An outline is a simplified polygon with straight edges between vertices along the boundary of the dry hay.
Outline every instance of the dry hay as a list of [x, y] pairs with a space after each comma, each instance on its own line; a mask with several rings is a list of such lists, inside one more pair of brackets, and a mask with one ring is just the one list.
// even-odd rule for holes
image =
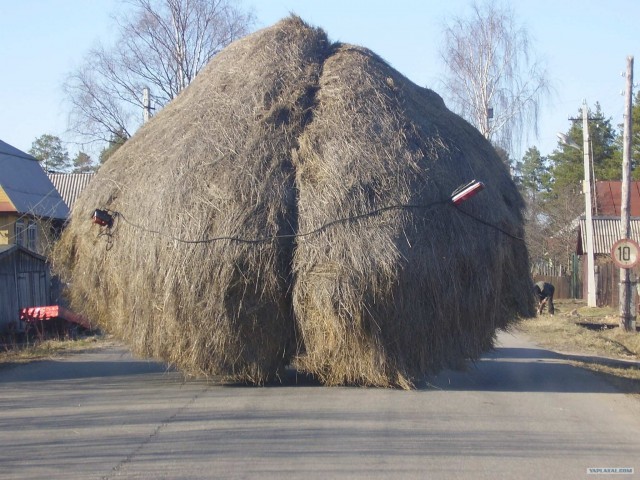
[[[493, 149], [472, 126], [448, 111], [437, 94], [414, 85], [365, 48], [329, 43], [325, 33], [291, 17], [231, 45], [218, 55], [182, 94], [142, 128], [102, 168], [76, 205], [70, 223], [54, 253], [54, 265], [70, 283], [71, 305], [129, 342], [137, 353], [160, 358], [191, 372], [223, 375], [259, 384], [274, 378], [291, 362], [327, 383], [411, 387], [413, 379], [477, 356], [492, 345], [496, 329], [506, 327], [514, 318], [534, 313], [521, 213], [523, 203], [504, 166]], [[446, 200], [454, 189], [474, 177], [484, 181], [487, 189], [457, 209]], [[88, 219], [98, 206], [121, 213], [106, 237]]]

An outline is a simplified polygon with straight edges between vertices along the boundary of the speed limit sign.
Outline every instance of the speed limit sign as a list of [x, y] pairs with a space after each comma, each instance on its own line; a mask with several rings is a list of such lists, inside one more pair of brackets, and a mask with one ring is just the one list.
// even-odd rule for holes
[[626, 268], [626, 269], [634, 267], [640, 259], [640, 249], [639, 244], [630, 239], [621, 239], [614, 244], [611, 251], [611, 255], [614, 262], [621, 268]]

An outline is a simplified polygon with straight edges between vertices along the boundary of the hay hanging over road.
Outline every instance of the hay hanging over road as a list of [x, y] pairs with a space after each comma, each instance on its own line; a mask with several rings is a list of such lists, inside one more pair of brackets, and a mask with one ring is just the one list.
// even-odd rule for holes
[[[127, 341], [137, 353], [163, 359], [187, 371], [209, 375], [223, 375], [258, 384], [275, 379], [290, 362], [326, 383], [410, 387], [416, 378], [477, 356], [492, 345], [496, 329], [506, 327], [514, 318], [534, 313], [526, 250], [522, 239], [522, 200], [496, 152], [475, 129], [447, 110], [437, 94], [412, 84], [367, 49], [329, 43], [325, 33], [291, 16], [224, 49], [182, 94], [143, 127], [101, 169], [77, 203], [71, 220], [54, 252], [54, 266], [70, 284], [72, 306]], [[454, 189], [474, 178], [484, 181], [486, 190], [458, 208], [445, 201]], [[95, 207], [121, 213], [111, 230], [92, 225], [89, 220]], [[396, 205], [422, 205], [392, 209], [368, 216], [374, 210]], [[318, 229], [313, 235], [294, 236]]]
[[300, 231], [308, 231], [334, 219], [360, 215], [385, 205], [435, 205], [431, 208], [396, 211], [333, 227], [312, 238], [299, 239], [295, 255], [294, 308], [306, 353], [300, 360], [300, 366], [320, 376], [327, 384], [360, 383], [362, 378], [375, 385], [410, 386], [411, 379], [442, 368], [459, 366], [463, 359], [476, 358], [492, 344], [496, 328], [505, 328], [515, 316], [532, 314], [526, 250], [523, 242], [471, 219], [449, 204], [438, 204], [460, 185], [478, 177], [490, 187], [459, 208], [522, 238], [522, 202], [507, 171], [491, 147], [474, 128], [447, 110], [438, 96], [409, 82], [368, 50], [342, 45], [325, 61], [313, 120], [304, 132], [296, 166]]

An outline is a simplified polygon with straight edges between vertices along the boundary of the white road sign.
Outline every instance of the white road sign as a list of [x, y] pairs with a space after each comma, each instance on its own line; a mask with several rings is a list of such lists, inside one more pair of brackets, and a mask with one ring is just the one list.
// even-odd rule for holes
[[640, 259], [640, 247], [636, 242], [630, 239], [621, 239], [614, 244], [611, 252], [612, 260], [621, 268], [631, 268], [635, 266]]

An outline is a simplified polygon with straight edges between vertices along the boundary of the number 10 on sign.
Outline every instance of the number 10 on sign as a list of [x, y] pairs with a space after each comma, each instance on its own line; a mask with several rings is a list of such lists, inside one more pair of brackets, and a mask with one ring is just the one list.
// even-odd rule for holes
[[637, 264], [640, 259], [640, 247], [636, 242], [630, 239], [621, 239], [614, 244], [611, 252], [612, 260], [621, 268], [631, 268], [637, 265]]

